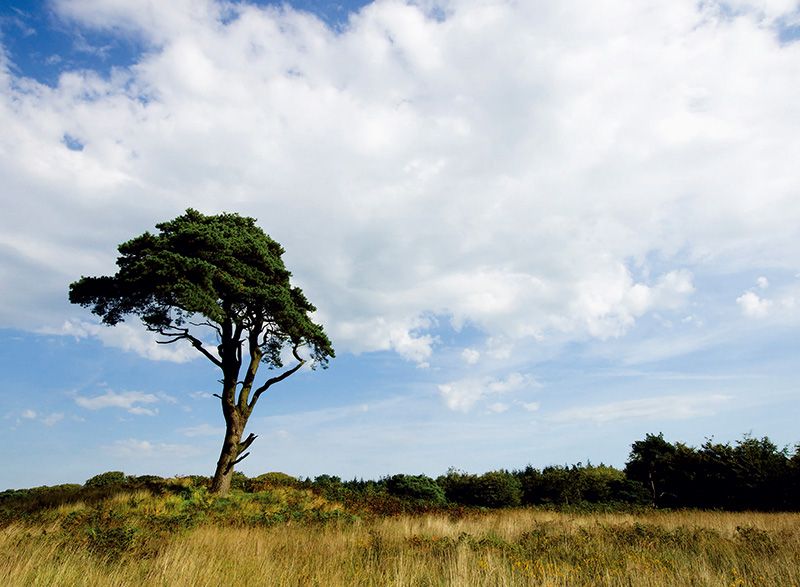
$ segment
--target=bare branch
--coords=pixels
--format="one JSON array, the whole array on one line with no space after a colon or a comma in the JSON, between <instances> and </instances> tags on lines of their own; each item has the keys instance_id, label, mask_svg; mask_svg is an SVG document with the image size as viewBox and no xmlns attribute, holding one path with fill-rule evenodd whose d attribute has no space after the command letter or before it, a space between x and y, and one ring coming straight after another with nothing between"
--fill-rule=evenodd
<instances>
[{"instance_id":1,"label":"bare branch","mask_svg":"<svg viewBox=\"0 0 800 587\"><path fill-rule=\"evenodd\" d=\"M172 340L156 340L157 344L171 344L180 340L188 340L192 345L195 348L205 356L213 363L222 369L222 363L205 348L201 340L189 334L189 330L184 328L180 328L173 326L164 326L150 329L151 330Z\"/></svg>"},{"instance_id":2,"label":"bare branch","mask_svg":"<svg viewBox=\"0 0 800 587\"><path fill-rule=\"evenodd\" d=\"M220 395L215 393L211 394L216 397L217 397L222 400L223 399L225 399Z\"/></svg>"},{"instance_id":3,"label":"bare branch","mask_svg":"<svg viewBox=\"0 0 800 587\"><path fill-rule=\"evenodd\" d=\"M234 460L231 466L234 466L245 459L246 457L250 455L250 453L248 452L246 453Z\"/></svg>"},{"instance_id":4,"label":"bare branch","mask_svg":"<svg viewBox=\"0 0 800 587\"><path fill-rule=\"evenodd\" d=\"M273 385L284 380L298 371L306 362L298 353L298 345L295 345L292 351L293 355L299 362L293 367L287 370L275 377L268 379L263 385L256 389L248 406L251 411L253 409L261 394Z\"/></svg>"},{"instance_id":5,"label":"bare branch","mask_svg":"<svg viewBox=\"0 0 800 587\"><path fill-rule=\"evenodd\" d=\"M190 324L194 326L199 327L205 326L215 330L218 335L221 335L221 330L219 326L207 320L208 321L198 322L186 321Z\"/></svg>"},{"instance_id":6,"label":"bare branch","mask_svg":"<svg viewBox=\"0 0 800 587\"><path fill-rule=\"evenodd\" d=\"M171 344L178 341L178 340L182 340L186 338L186 337L181 335L177 335L172 338L172 340L155 340L156 344Z\"/></svg>"},{"instance_id":7,"label":"bare branch","mask_svg":"<svg viewBox=\"0 0 800 587\"><path fill-rule=\"evenodd\" d=\"M205 348L200 340L192 336L187 334L186 338L187 338L191 341L192 345L218 367L222 368L222 362L218 359Z\"/></svg>"},{"instance_id":8,"label":"bare branch","mask_svg":"<svg viewBox=\"0 0 800 587\"><path fill-rule=\"evenodd\" d=\"M252 433L250 433L246 440L240 443L239 442L238 451L240 453L246 450L253 442L258 436Z\"/></svg>"},{"instance_id":9,"label":"bare branch","mask_svg":"<svg viewBox=\"0 0 800 587\"><path fill-rule=\"evenodd\" d=\"M250 453L248 452L233 461L228 463L226 467L225 472L226 474L237 464L246 458Z\"/></svg>"}]
</instances>

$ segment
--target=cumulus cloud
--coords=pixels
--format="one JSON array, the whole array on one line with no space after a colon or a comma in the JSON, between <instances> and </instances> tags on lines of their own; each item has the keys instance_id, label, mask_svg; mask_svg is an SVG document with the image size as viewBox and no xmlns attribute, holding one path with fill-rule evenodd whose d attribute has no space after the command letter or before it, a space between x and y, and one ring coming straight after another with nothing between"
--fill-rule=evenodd
<instances>
[{"instance_id":1,"label":"cumulus cloud","mask_svg":"<svg viewBox=\"0 0 800 587\"><path fill-rule=\"evenodd\" d=\"M503 378L484 377L480 378L468 378L438 385L438 390L447 407L455 411L468 412L479 402L485 398L537 387L541 386L533 377L515 372ZM498 413L509 409L506 404L498 402L488 406L489 410Z\"/></svg>"},{"instance_id":2,"label":"cumulus cloud","mask_svg":"<svg viewBox=\"0 0 800 587\"><path fill-rule=\"evenodd\" d=\"M118 408L126 410L128 413L136 415L156 415L159 409L144 407L158 402L159 398L153 394L134 391L117 392L110 390L102 394L94 397L78 396L74 398L75 403L81 407L91 410L96 410L108 408Z\"/></svg>"},{"instance_id":3,"label":"cumulus cloud","mask_svg":"<svg viewBox=\"0 0 800 587\"><path fill-rule=\"evenodd\" d=\"M737 298L736 301L745 316L753 318L763 318L767 316L772 305L772 301L767 299L762 298L752 291L748 291Z\"/></svg>"},{"instance_id":4,"label":"cumulus cloud","mask_svg":"<svg viewBox=\"0 0 800 587\"><path fill-rule=\"evenodd\" d=\"M54 88L17 76L6 63L0 70L0 171L4 212L0 225L0 325L27 328L61 323L68 310L63 300L67 283L81 275L113 272L115 245L191 205L207 213L229 208L252 216L287 249L286 260L341 351L392 350L422 366L430 362L436 347L432 317L475 327L511 354L518 340L622 336L646 313L675 311L693 294L694 277L721 265L748 271L776 258L788 266L800 265L800 248L794 227L800 223L796 162L800 147L800 109L794 84L800 75L800 43L781 43L774 26L795 9L793 3L737 0L732 11L715 2L617 2L594 5L568 0L553 5L507 0L377 1L363 8L337 33L309 14L286 8L199 0L124 2L113 0L57 0L54 13L78 25L139 36L149 49L132 65L102 77L89 71L65 71ZM124 328L98 330L72 319L73 328L154 359L189 360L192 349L156 347ZM69 150L65 136L84 148Z\"/></svg>"}]
</instances>

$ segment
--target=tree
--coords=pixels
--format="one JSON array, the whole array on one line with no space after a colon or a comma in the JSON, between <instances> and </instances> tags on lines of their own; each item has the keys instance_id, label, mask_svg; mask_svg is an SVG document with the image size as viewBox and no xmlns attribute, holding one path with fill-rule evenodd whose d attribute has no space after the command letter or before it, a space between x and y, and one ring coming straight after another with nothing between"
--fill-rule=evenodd
<instances>
[{"instance_id":1,"label":"tree","mask_svg":"<svg viewBox=\"0 0 800 587\"><path fill-rule=\"evenodd\" d=\"M225 437L211 487L212 492L223 494L229 490L234 467L250 453L245 452L257 437L252 433L242 441L246 424L259 399L270 387L294 374L306 363L325 368L335 352L322 327L312 321L308 314L316 310L300 289L290 284L290 275L281 258L285 250L257 226L255 219L227 213L209 217L189 208L184 215L157 225L158 235L147 232L119 246L118 271L114 276L84 277L70 285L69 300L89 308L109 326L116 325L129 315L138 316L147 329L159 335L161 345L186 341L222 372L220 402L226 425ZM259 367L265 363L269 369L283 369L283 353L291 351L295 365L261 381L257 379ZM212 336L217 340L215 349L206 341Z\"/></svg>"},{"instance_id":2,"label":"tree","mask_svg":"<svg viewBox=\"0 0 800 587\"><path fill-rule=\"evenodd\" d=\"M663 438L663 433L657 435L647 434L644 440L634 442L625 469L627 477L643 484L650 490L653 505L658 506L668 502L672 496L670 492L674 468L674 458L677 448Z\"/></svg>"}]
</instances>

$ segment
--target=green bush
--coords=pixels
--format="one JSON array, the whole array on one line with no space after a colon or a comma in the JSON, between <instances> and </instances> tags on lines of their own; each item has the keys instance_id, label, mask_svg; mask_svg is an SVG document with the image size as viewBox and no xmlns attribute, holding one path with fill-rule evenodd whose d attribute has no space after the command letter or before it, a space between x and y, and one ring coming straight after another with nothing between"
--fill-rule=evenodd
<instances>
[{"instance_id":1,"label":"green bush","mask_svg":"<svg viewBox=\"0 0 800 587\"><path fill-rule=\"evenodd\" d=\"M437 479L437 483L442 487L448 500L459 504L489 507L498 507L515 506L521 504L522 490L521 482L512 474L506 471L496 471L486 473L480 476L466 473L451 469L448 474Z\"/></svg>"},{"instance_id":2,"label":"green bush","mask_svg":"<svg viewBox=\"0 0 800 587\"><path fill-rule=\"evenodd\" d=\"M299 479L282 472L268 472L250 479L246 486L248 492L257 492L266 490L275 487L298 487L303 484Z\"/></svg>"},{"instance_id":3,"label":"green bush","mask_svg":"<svg viewBox=\"0 0 800 587\"><path fill-rule=\"evenodd\" d=\"M478 505L483 505L487 507L502 507L517 506L521 504L522 489L519 480L512 474L506 471L495 471L486 473L478 477L478 484L477 491L481 501Z\"/></svg>"},{"instance_id":4,"label":"green bush","mask_svg":"<svg viewBox=\"0 0 800 587\"><path fill-rule=\"evenodd\" d=\"M425 475L410 475L398 474L386 479L386 485L387 489L390 494L398 497L426 501L438 504L443 504L446 500L445 494L442 488L431 478Z\"/></svg>"},{"instance_id":5,"label":"green bush","mask_svg":"<svg viewBox=\"0 0 800 587\"><path fill-rule=\"evenodd\" d=\"M124 472L120 471L109 471L94 476L87 480L84 484L85 487L94 487L101 488L116 487L124 485L128 479Z\"/></svg>"}]
</instances>

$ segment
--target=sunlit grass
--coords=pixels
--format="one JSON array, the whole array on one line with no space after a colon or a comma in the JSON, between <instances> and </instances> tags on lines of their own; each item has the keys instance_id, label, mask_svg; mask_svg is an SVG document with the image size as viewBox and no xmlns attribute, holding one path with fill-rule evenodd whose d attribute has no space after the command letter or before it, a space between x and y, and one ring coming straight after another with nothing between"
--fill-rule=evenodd
<instances>
[{"instance_id":1,"label":"sunlit grass","mask_svg":"<svg viewBox=\"0 0 800 587\"><path fill-rule=\"evenodd\" d=\"M569 513L532 509L377 518L366 520L337 515L342 507L303 489L278 488L252 496L236 495L221 500L201 491L185 495L155 496L146 491L119 494L98 504L73 503L61 506L35 521L13 523L0 530L0 581L7 586L48 585L103 586L330 585L509 585L616 585L671 586L702 585L737 587L748 585L800 586L800 514L734 513L688 511L629 513Z\"/></svg>"}]
</instances>

